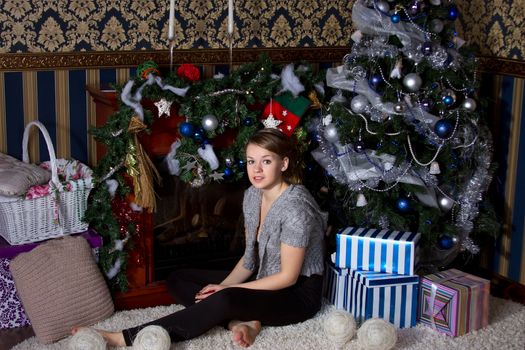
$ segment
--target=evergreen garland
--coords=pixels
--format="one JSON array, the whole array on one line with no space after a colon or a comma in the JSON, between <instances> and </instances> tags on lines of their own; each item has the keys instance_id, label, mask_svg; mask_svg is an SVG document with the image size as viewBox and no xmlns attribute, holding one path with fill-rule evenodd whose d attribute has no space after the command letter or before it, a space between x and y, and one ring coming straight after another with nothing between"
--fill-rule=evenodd
<instances>
[{"instance_id":1,"label":"evergreen garland","mask_svg":"<svg viewBox=\"0 0 525 350\"><path fill-rule=\"evenodd\" d=\"M171 73L162 79L162 83L178 88L189 87L184 98L164 89L157 84L145 85L141 94L143 100L156 101L164 99L178 106L178 114L186 118L198 135L179 136L180 146L177 150L177 159L180 163L181 171L179 175L181 180L198 186L205 182L218 181L236 182L244 177L243 161L245 144L253 132L262 127L260 121L262 108L276 95L282 92L281 80L280 76L283 66L273 64L267 56L263 55L255 62L242 65L228 75L201 80L190 80L182 74ZM90 224L104 239L104 244L100 251L100 265L110 281L111 286L122 291L127 291L126 264L128 251L136 228L133 224L125 225L119 221L119 212L126 209L115 207L115 198L126 199L117 203L126 205L133 201L133 192L124 164L132 137L127 131L131 118L137 113L134 109L122 102L120 96L123 91L123 86L115 86L119 99L119 110L110 117L104 126L89 129L96 141L105 145L107 152L94 169L95 183L85 217ZM296 65L295 73L304 87L304 96L311 94L316 84L323 83L324 72L314 72L307 63ZM208 144L214 145L216 141L222 144L214 150L220 162L219 168L212 172L209 164L198 155L198 149ZM133 82L132 95L145 83L144 72L160 74L153 62L146 62L138 70ZM207 115L214 115L218 121L217 129L205 131L201 127L202 118ZM301 149L306 150L308 141L305 129L301 126L296 129L297 139L302 143ZM144 108L144 122L149 128L156 117L155 112ZM114 197L109 192L105 180L109 179L117 181L118 187ZM318 110L309 109L300 125L307 125L308 121L317 116ZM197 172L195 168L187 167L195 161L201 172ZM213 173L225 174L217 179L209 176ZM225 175L227 167L231 171ZM195 182L200 177L203 182ZM318 98L322 100L323 96L319 94Z\"/></svg>"}]
</instances>

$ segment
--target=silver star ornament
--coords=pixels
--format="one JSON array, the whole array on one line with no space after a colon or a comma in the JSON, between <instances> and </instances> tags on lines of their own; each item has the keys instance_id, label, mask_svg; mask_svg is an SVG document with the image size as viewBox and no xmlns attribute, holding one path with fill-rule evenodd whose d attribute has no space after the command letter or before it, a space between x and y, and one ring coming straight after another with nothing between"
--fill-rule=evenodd
<instances>
[{"instance_id":1,"label":"silver star ornament","mask_svg":"<svg viewBox=\"0 0 525 350\"><path fill-rule=\"evenodd\" d=\"M158 109L158 116L160 117L164 115L170 116L170 111L172 103L172 101L168 101L164 98L154 103L154 104Z\"/></svg>"},{"instance_id":2,"label":"silver star ornament","mask_svg":"<svg viewBox=\"0 0 525 350\"><path fill-rule=\"evenodd\" d=\"M267 118L263 120L263 125L264 123L265 128L276 128L283 122L280 120L278 120L274 118L273 114L269 114Z\"/></svg>"}]
</instances>

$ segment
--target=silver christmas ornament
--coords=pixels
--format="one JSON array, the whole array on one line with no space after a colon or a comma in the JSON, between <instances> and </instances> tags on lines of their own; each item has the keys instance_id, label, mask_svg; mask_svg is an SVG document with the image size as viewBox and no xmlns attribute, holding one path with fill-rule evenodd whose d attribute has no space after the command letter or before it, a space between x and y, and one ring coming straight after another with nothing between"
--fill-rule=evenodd
<instances>
[{"instance_id":1,"label":"silver christmas ornament","mask_svg":"<svg viewBox=\"0 0 525 350\"><path fill-rule=\"evenodd\" d=\"M477 106L476 102L474 99L470 98L466 98L463 102L462 107L466 110L471 111L475 111Z\"/></svg>"},{"instance_id":2,"label":"silver christmas ornament","mask_svg":"<svg viewBox=\"0 0 525 350\"><path fill-rule=\"evenodd\" d=\"M376 4L377 8L382 12L387 13L390 9L390 5L385 1L378 1Z\"/></svg>"},{"instance_id":3,"label":"silver christmas ornament","mask_svg":"<svg viewBox=\"0 0 525 350\"><path fill-rule=\"evenodd\" d=\"M441 0L429 0L429 3L435 6L439 6L441 4Z\"/></svg>"},{"instance_id":4,"label":"silver christmas ornament","mask_svg":"<svg viewBox=\"0 0 525 350\"><path fill-rule=\"evenodd\" d=\"M324 138L329 142L334 143L338 141L339 137L337 129L335 125L336 124L330 124L326 126L324 130Z\"/></svg>"},{"instance_id":5,"label":"silver christmas ornament","mask_svg":"<svg viewBox=\"0 0 525 350\"><path fill-rule=\"evenodd\" d=\"M442 20L438 19L434 19L430 21L429 28L431 32L436 33L440 33L444 28L444 24Z\"/></svg>"},{"instance_id":6,"label":"silver christmas ornament","mask_svg":"<svg viewBox=\"0 0 525 350\"><path fill-rule=\"evenodd\" d=\"M401 102L397 102L394 106L394 111L397 113L404 113L405 111L405 105Z\"/></svg>"},{"instance_id":7,"label":"silver christmas ornament","mask_svg":"<svg viewBox=\"0 0 525 350\"><path fill-rule=\"evenodd\" d=\"M343 95L342 91L339 89L336 94L332 97L330 101L336 103L346 104L348 102L347 98Z\"/></svg>"},{"instance_id":8,"label":"silver christmas ornament","mask_svg":"<svg viewBox=\"0 0 525 350\"><path fill-rule=\"evenodd\" d=\"M439 165L440 164L436 161L435 161L431 163L429 171L429 174L434 175L440 174L441 173Z\"/></svg>"},{"instance_id":9,"label":"silver christmas ornament","mask_svg":"<svg viewBox=\"0 0 525 350\"><path fill-rule=\"evenodd\" d=\"M215 130L218 126L218 122L217 118L213 115L210 114L203 117L202 122L202 126L205 130L210 131L211 131Z\"/></svg>"},{"instance_id":10,"label":"silver christmas ornament","mask_svg":"<svg viewBox=\"0 0 525 350\"><path fill-rule=\"evenodd\" d=\"M359 193L357 197L356 206L357 207L363 207L367 205L368 204L365 196L361 193Z\"/></svg>"},{"instance_id":11,"label":"silver christmas ornament","mask_svg":"<svg viewBox=\"0 0 525 350\"><path fill-rule=\"evenodd\" d=\"M408 73L403 79L403 84L409 91L414 92L418 91L421 87L422 83L422 79L421 78L418 74L414 73Z\"/></svg>"},{"instance_id":12,"label":"silver christmas ornament","mask_svg":"<svg viewBox=\"0 0 525 350\"><path fill-rule=\"evenodd\" d=\"M438 203L440 208L444 211L448 211L453 207L454 203L454 201L448 197L446 196L442 196L438 198Z\"/></svg>"},{"instance_id":13,"label":"silver christmas ornament","mask_svg":"<svg viewBox=\"0 0 525 350\"><path fill-rule=\"evenodd\" d=\"M358 96L353 97L351 101L351 110L355 113L363 113L366 109L368 106L368 100L365 96L361 95L356 95Z\"/></svg>"}]
</instances>

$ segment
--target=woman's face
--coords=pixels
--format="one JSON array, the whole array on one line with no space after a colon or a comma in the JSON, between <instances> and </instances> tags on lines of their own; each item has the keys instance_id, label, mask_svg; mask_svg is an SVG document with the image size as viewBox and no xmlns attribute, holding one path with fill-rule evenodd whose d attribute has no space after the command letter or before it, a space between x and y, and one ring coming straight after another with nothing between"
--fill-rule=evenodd
<instances>
[{"instance_id":1,"label":"woman's face","mask_svg":"<svg viewBox=\"0 0 525 350\"><path fill-rule=\"evenodd\" d=\"M254 187L262 189L270 189L277 185L280 185L283 181L282 173L288 168L288 157L282 158L277 154L255 144L249 144L246 149L246 160L248 177Z\"/></svg>"}]
</instances>

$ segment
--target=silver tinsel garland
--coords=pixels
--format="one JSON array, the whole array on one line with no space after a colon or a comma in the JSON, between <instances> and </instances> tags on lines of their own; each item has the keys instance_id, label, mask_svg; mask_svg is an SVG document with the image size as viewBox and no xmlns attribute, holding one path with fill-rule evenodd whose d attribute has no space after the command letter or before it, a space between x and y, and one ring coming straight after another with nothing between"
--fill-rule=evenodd
<instances>
[{"instance_id":1,"label":"silver tinsel garland","mask_svg":"<svg viewBox=\"0 0 525 350\"><path fill-rule=\"evenodd\" d=\"M489 130L485 127L479 128L479 136L474 146L473 155L475 162L477 166L472 176L464 187L464 189L458 196L456 200L460 203L460 208L457 214L455 223L459 230L461 249L466 250L474 254L479 253L479 247L473 243L469 236L472 231L474 226L473 222L479 213L479 203L492 180L492 175L489 170L491 163L493 151L492 138Z\"/></svg>"}]
</instances>

